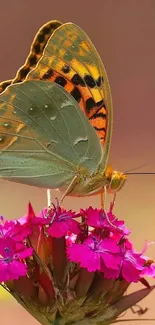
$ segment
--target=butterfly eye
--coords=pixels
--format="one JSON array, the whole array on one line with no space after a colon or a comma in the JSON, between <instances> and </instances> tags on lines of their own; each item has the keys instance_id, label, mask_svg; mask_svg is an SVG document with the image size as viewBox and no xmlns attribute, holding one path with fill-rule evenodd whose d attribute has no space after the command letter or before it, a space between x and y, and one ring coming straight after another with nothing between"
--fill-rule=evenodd
<instances>
[{"instance_id":1,"label":"butterfly eye","mask_svg":"<svg viewBox=\"0 0 155 325\"><path fill-rule=\"evenodd\" d=\"M123 186L127 178L128 177L124 174L117 171L113 171L112 175L111 176L111 180L108 186L107 187L108 193L114 194L120 190Z\"/></svg>"}]
</instances>

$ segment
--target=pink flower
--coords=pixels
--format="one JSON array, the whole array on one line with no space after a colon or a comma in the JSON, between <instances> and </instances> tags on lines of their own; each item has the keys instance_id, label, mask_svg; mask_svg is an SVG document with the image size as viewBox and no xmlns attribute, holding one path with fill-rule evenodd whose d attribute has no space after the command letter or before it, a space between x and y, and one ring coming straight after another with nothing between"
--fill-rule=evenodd
<instances>
[{"instance_id":1,"label":"pink flower","mask_svg":"<svg viewBox=\"0 0 155 325\"><path fill-rule=\"evenodd\" d=\"M142 255L142 253L136 253L131 242L127 239L123 238L121 243L120 246L121 249L120 254L121 261L120 262L119 268L115 269L117 270L112 270L106 267L106 265L102 265L102 271L104 274L105 278L110 279L124 279L129 283L133 282L137 282L139 281L141 276L145 275L149 275L149 271L151 276L151 273L155 274L155 270L153 267L150 270L146 268L144 272L144 259Z\"/></svg>"},{"instance_id":2,"label":"pink flower","mask_svg":"<svg viewBox=\"0 0 155 325\"><path fill-rule=\"evenodd\" d=\"M58 205L48 209L44 209L36 216L30 203L27 215L17 220L7 221L0 217L0 283L4 282L7 289L12 291L22 303L32 312L37 305L38 310L46 310L48 305L54 313L50 315L52 320L56 322L55 313L57 309L57 293L61 292L62 298L66 303L72 299L75 305L78 304L79 298L84 298L84 308L87 312L85 315L88 320L96 314L104 321L104 309L105 315L110 314L109 322L114 320L127 309L138 302L152 290L144 276L155 277L155 266L152 261L143 255L146 249L151 244L146 243L143 250L139 253L136 252L131 241L127 237L129 231L125 226L123 221L119 221L113 214L111 208L107 214L103 209L94 209L90 207L86 210L81 210L81 213L77 214L70 210L68 211ZM130 283L139 281L147 288L132 294L127 296L123 296ZM96 302L89 309L89 299ZM75 322L78 323L81 316L78 312ZM68 322L72 322L72 311L69 315ZM101 306L101 295L105 295ZM65 291L66 285L72 290ZM66 313L66 306L64 306L64 313ZM112 309L112 314L108 312ZM80 220L76 221L77 216ZM28 245L33 248L27 248ZM45 315L43 311L43 320Z\"/></svg>"},{"instance_id":3,"label":"pink flower","mask_svg":"<svg viewBox=\"0 0 155 325\"><path fill-rule=\"evenodd\" d=\"M50 220L48 217L48 215L44 213L44 211L41 211L39 215L40 216L36 216L34 211L30 203L29 202L28 209L28 213L23 217L19 219L18 220L23 230L23 233L27 234L27 238L28 236L32 246L41 258L41 255L43 259L47 257L48 253L47 254L48 249L47 246L49 246L50 239L44 234L45 226L49 224ZM47 208L45 212L47 212Z\"/></svg>"},{"instance_id":4,"label":"pink flower","mask_svg":"<svg viewBox=\"0 0 155 325\"><path fill-rule=\"evenodd\" d=\"M50 215L49 214L50 222L49 227L47 231L49 235L53 237L58 238L65 236L68 232L68 231L73 233L74 234L79 234L81 230L80 229L79 223L75 220L72 218L78 217L74 214L76 213L71 211L72 210L67 211L64 209L58 206L53 209L52 208Z\"/></svg>"},{"instance_id":5,"label":"pink flower","mask_svg":"<svg viewBox=\"0 0 155 325\"><path fill-rule=\"evenodd\" d=\"M129 240L125 238L120 241L121 254L120 252L121 259L119 277L122 278L122 277L128 282L138 282L140 278L140 275L143 269L144 264L144 260L142 256L142 253L138 253L134 250L133 246Z\"/></svg>"},{"instance_id":6,"label":"pink flower","mask_svg":"<svg viewBox=\"0 0 155 325\"><path fill-rule=\"evenodd\" d=\"M49 219L44 212L44 211L47 212L47 209L44 209L46 210L40 212L39 216L36 216L31 204L32 203L29 203L28 208L28 213L24 216L18 219L18 221L21 225L25 226L27 225L33 232L34 226L42 226L47 225L50 221Z\"/></svg>"},{"instance_id":7,"label":"pink flower","mask_svg":"<svg viewBox=\"0 0 155 325\"><path fill-rule=\"evenodd\" d=\"M116 232L120 235L121 234L127 235L131 232L125 227L124 222L125 221L120 221L115 217L111 211L110 210L107 214L103 209L94 209L91 207L89 207L89 208L85 210L81 210L82 215L86 218L86 221L87 225L96 228L103 229L111 231Z\"/></svg>"},{"instance_id":8,"label":"pink flower","mask_svg":"<svg viewBox=\"0 0 155 325\"><path fill-rule=\"evenodd\" d=\"M123 220L118 220L114 214L113 214L111 210L108 212L107 213L108 219L106 219L107 227L109 223L108 220L109 218L109 220L112 225L109 225L112 227L108 228L110 229L110 231L116 232L122 236L123 235L128 235L132 232L125 226L125 224ZM115 226L113 228L112 224L113 225Z\"/></svg>"},{"instance_id":9,"label":"pink flower","mask_svg":"<svg viewBox=\"0 0 155 325\"><path fill-rule=\"evenodd\" d=\"M13 239L9 238L0 238L0 257L1 255L0 262L0 283L13 279L17 279L22 276L26 275L27 269L27 267L25 263L21 261L22 258L22 260L28 257L32 256L33 250L30 248L25 248L25 246L21 244L20 247ZM20 249L20 250L17 249L21 248Z\"/></svg>"},{"instance_id":10,"label":"pink flower","mask_svg":"<svg viewBox=\"0 0 155 325\"><path fill-rule=\"evenodd\" d=\"M76 239L77 239L77 235L74 234L70 232L69 231L65 237L66 241L66 245L67 247L73 245L71 244L75 243Z\"/></svg>"},{"instance_id":11,"label":"pink flower","mask_svg":"<svg viewBox=\"0 0 155 325\"><path fill-rule=\"evenodd\" d=\"M98 271L96 270L101 271L103 265L110 269L116 270L120 267L119 266L121 260L118 253L120 252L120 250L115 241L112 239L104 238L106 239L100 239L96 236L91 236L82 243L84 244L74 244L70 247L68 247L67 251L69 259L74 262L80 263L80 266L87 269L89 272Z\"/></svg>"},{"instance_id":12,"label":"pink flower","mask_svg":"<svg viewBox=\"0 0 155 325\"><path fill-rule=\"evenodd\" d=\"M141 254L135 253L131 250L127 250L124 254L121 265L121 274L124 279L128 282L138 282L140 277L140 274L143 269L143 259L141 258Z\"/></svg>"},{"instance_id":13,"label":"pink flower","mask_svg":"<svg viewBox=\"0 0 155 325\"><path fill-rule=\"evenodd\" d=\"M31 231L32 230L28 227L22 227L22 226L18 221L14 220L12 221L6 221L2 224L0 226L0 238L11 238L15 240L16 241L21 241L28 237L30 235Z\"/></svg>"},{"instance_id":14,"label":"pink flower","mask_svg":"<svg viewBox=\"0 0 155 325\"><path fill-rule=\"evenodd\" d=\"M151 276L149 277L155 278L155 266L154 261L150 259L147 257L147 258L143 256L144 260L145 260L144 267L141 273L141 276Z\"/></svg>"}]
</instances>

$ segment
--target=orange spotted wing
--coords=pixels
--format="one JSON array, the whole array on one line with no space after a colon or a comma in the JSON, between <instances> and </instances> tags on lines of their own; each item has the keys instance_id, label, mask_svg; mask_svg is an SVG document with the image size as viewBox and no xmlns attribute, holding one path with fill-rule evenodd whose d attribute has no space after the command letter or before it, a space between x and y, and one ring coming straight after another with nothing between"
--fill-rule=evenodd
<instances>
[{"instance_id":1,"label":"orange spotted wing","mask_svg":"<svg viewBox=\"0 0 155 325\"><path fill-rule=\"evenodd\" d=\"M32 43L30 50L30 52L23 66L18 70L16 75L14 79L7 80L0 83L0 93L4 91L10 84L24 81L27 75L36 65L38 61L42 55L44 48L49 38L53 34L54 30L58 28L62 23L56 20L54 20L45 24L40 28L35 37Z\"/></svg>"},{"instance_id":2,"label":"orange spotted wing","mask_svg":"<svg viewBox=\"0 0 155 325\"><path fill-rule=\"evenodd\" d=\"M107 147L106 150L107 157L108 155L112 129L112 104L111 93L107 75L104 67L99 55L91 41L82 29L72 23L65 23L56 29L48 40L41 57L36 66L26 77L26 79L33 79L46 80L60 84L68 92L74 97L83 111L87 116L91 124L94 128L102 144Z\"/></svg>"},{"instance_id":3,"label":"orange spotted wing","mask_svg":"<svg viewBox=\"0 0 155 325\"><path fill-rule=\"evenodd\" d=\"M75 98L83 112L85 113L104 147L103 163L105 167L108 157L112 131L112 103L110 87L106 71L98 53L91 41L88 37L85 32L73 23L68 23L62 24L56 21L51 21L46 24L40 29L33 42L30 53L24 65L18 71L12 83L17 83L26 79L30 80L37 79L44 81L49 81L54 82L60 85ZM11 140L11 133L10 136L10 140L7 136L7 144L3 136L0 139L0 144L6 147L16 140L14 136ZM8 113L7 111L3 116L6 122L1 125L1 130L6 129ZM19 125L14 126L16 130L21 130L23 126L22 122L19 121ZM1 89L6 86L7 87L10 81L0 84ZM10 121L9 125L11 126L14 121Z\"/></svg>"}]
</instances>

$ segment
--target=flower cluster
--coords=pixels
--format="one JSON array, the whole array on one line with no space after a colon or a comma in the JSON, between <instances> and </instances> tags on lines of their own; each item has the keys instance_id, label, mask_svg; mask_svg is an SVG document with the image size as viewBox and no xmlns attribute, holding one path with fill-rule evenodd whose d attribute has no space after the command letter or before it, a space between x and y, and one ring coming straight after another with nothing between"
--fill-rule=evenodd
<instances>
[{"instance_id":1,"label":"flower cluster","mask_svg":"<svg viewBox=\"0 0 155 325\"><path fill-rule=\"evenodd\" d=\"M106 324L111 322L124 311L139 301L152 290L144 276L149 276L155 278L155 266L152 260L144 256L148 244L146 244L142 252L138 253L129 239L130 232L126 227L123 221L118 220L113 213L111 207L108 212L101 209L95 209L91 207L76 213L71 210L67 211L58 204L49 209L44 209L37 217L29 203L27 215L17 220L6 221L1 216L0 233L0 283L43 325L46 318L46 324L50 324L56 319L63 319L63 324L80 324L84 319L88 320L93 319L95 324ZM144 283L146 288L131 295L124 296L126 290L132 282L140 282Z\"/></svg>"}]
</instances>

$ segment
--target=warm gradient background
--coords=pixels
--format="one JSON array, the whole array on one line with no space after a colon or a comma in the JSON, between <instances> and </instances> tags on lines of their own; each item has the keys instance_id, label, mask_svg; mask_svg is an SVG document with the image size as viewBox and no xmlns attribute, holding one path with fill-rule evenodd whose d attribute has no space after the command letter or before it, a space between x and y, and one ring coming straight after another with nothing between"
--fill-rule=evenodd
<instances>
[{"instance_id":1,"label":"warm gradient background","mask_svg":"<svg viewBox=\"0 0 155 325\"><path fill-rule=\"evenodd\" d=\"M114 128L110 161L115 168L123 171L147 164L150 165L140 170L145 171L155 171L155 0L149 0L70 0L61 1L43 0L7 0L0 3L0 80L13 78L19 66L23 64L34 36L40 26L49 20L56 19L66 22L71 21L77 24L86 31L97 48L107 69L112 90L114 109ZM130 176L126 185L117 198L116 209L118 217L125 218L127 225L133 230L132 235L136 248L141 250L146 239L155 241L155 176L147 176ZM10 218L19 217L25 213L29 199L37 211L46 205L46 191L1 180L0 185L0 214ZM0 316L1 324L6 325L14 324L18 325L39 324L14 301L9 302L0 302ZM77 209L91 204L99 206L99 197L92 197L88 199L66 199L64 203L66 207ZM142 302L144 306L148 306L149 310L145 317L155 317L155 292ZM155 258L155 248L153 245L148 252L150 256ZM125 317L134 317L130 310ZM54 196L58 194L55 191Z\"/></svg>"}]
</instances>

